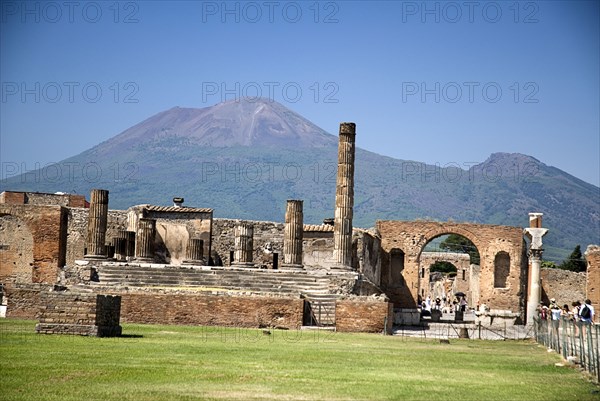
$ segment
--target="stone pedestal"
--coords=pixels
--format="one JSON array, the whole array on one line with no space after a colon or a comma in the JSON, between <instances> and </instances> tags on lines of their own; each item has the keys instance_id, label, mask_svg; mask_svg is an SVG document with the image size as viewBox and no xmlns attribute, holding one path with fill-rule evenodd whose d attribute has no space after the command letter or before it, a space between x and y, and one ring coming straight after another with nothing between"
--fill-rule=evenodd
<instances>
[{"instance_id":1,"label":"stone pedestal","mask_svg":"<svg viewBox=\"0 0 600 401\"><path fill-rule=\"evenodd\" d=\"M106 259L105 238L107 227L109 192L108 190L94 189L91 192L86 246L87 250L85 257L87 259Z\"/></svg>"},{"instance_id":2,"label":"stone pedestal","mask_svg":"<svg viewBox=\"0 0 600 401\"><path fill-rule=\"evenodd\" d=\"M303 269L303 250L302 246L303 238L303 200L288 200L286 208L284 232L283 257L283 261L282 268L287 269Z\"/></svg>"},{"instance_id":3,"label":"stone pedestal","mask_svg":"<svg viewBox=\"0 0 600 401\"><path fill-rule=\"evenodd\" d=\"M133 260L140 262L152 262L154 259L154 245L156 229L156 219L140 218L138 221L138 226L136 234L135 259Z\"/></svg>"},{"instance_id":4,"label":"stone pedestal","mask_svg":"<svg viewBox=\"0 0 600 401\"><path fill-rule=\"evenodd\" d=\"M352 227L353 211L354 189L354 170L355 148L355 131L356 127L354 123L341 123L339 133L338 156L338 165L336 187L336 198L334 224L334 249L333 253L334 261L334 269L352 270Z\"/></svg>"},{"instance_id":5,"label":"stone pedestal","mask_svg":"<svg viewBox=\"0 0 600 401\"><path fill-rule=\"evenodd\" d=\"M187 243L186 254L186 258L182 263L186 264L205 265L203 256L204 250L204 241L200 239L190 238Z\"/></svg>"},{"instance_id":6,"label":"stone pedestal","mask_svg":"<svg viewBox=\"0 0 600 401\"><path fill-rule=\"evenodd\" d=\"M253 224L243 223L238 225L234 229L234 259L232 265L239 267L254 267L253 258Z\"/></svg>"},{"instance_id":7,"label":"stone pedestal","mask_svg":"<svg viewBox=\"0 0 600 401\"><path fill-rule=\"evenodd\" d=\"M113 237L114 255L114 259L117 261L126 261L126 238L120 237L115 237L114 239Z\"/></svg>"}]
</instances>

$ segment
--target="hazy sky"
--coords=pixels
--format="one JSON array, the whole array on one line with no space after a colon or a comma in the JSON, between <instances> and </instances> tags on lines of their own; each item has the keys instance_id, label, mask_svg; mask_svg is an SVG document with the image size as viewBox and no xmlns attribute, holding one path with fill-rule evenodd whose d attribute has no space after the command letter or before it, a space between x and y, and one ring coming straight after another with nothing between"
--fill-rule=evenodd
<instances>
[{"instance_id":1,"label":"hazy sky","mask_svg":"<svg viewBox=\"0 0 600 401\"><path fill-rule=\"evenodd\" d=\"M482 162L493 152L517 152L527 154L595 185L600 185L599 2L528 2L460 1L456 2L266 1L249 2L63 1L1 1L0 70L2 88L0 127L1 180L8 166L28 170L75 155L115 135L154 114L174 106L204 107L243 96L263 96L282 103L335 135L341 121L357 122L357 143L362 148L393 157L443 165Z\"/></svg>"}]
</instances>

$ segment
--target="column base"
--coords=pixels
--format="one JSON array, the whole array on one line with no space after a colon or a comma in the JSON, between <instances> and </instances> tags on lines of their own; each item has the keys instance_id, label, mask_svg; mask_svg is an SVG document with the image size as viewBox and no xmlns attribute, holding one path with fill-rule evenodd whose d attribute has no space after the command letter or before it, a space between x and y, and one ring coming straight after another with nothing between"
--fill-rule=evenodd
<instances>
[{"instance_id":1,"label":"column base","mask_svg":"<svg viewBox=\"0 0 600 401\"><path fill-rule=\"evenodd\" d=\"M138 257L132 259L132 262L139 263L152 263L154 262L154 258Z\"/></svg>"},{"instance_id":2,"label":"column base","mask_svg":"<svg viewBox=\"0 0 600 401\"><path fill-rule=\"evenodd\" d=\"M334 265L330 267L331 270L340 271L353 271L352 266L343 265L339 264L340 265Z\"/></svg>"},{"instance_id":3,"label":"column base","mask_svg":"<svg viewBox=\"0 0 600 401\"><path fill-rule=\"evenodd\" d=\"M303 265L301 264L289 264L283 263L281 266L282 269L295 270L303 270Z\"/></svg>"},{"instance_id":4,"label":"column base","mask_svg":"<svg viewBox=\"0 0 600 401\"><path fill-rule=\"evenodd\" d=\"M233 262L230 266L230 267L247 268L251 268L255 267L255 264L252 262Z\"/></svg>"},{"instance_id":5,"label":"column base","mask_svg":"<svg viewBox=\"0 0 600 401\"><path fill-rule=\"evenodd\" d=\"M184 260L183 259L182 264L187 265L195 265L202 266L206 265L206 262L203 260Z\"/></svg>"},{"instance_id":6,"label":"column base","mask_svg":"<svg viewBox=\"0 0 600 401\"><path fill-rule=\"evenodd\" d=\"M105 255L84 255L84 260L107 260L107 256Z\"/></svg>"}]
</instances>

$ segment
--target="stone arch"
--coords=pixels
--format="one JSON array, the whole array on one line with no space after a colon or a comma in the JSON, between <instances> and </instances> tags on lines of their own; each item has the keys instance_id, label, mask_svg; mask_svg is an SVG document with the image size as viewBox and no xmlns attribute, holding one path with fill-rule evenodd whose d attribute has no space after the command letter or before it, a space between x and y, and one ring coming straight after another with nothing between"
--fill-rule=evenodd
<instances>
[{"instance_id":1,"label":"stone arch","mask_svg":"<svg viewBox=\"0 0 600 401\"><path fill-rule=\"evenodd\" d=\"M527 264L523 242L523 229L519 227L465 223L425 221L405 221L379 220L376 225L381 237L382 251L387 253L394 248L401 248L405 253L404 277L409 296L400 297L384 288L385 291L397 308L410 308L416 306L420 285L419 270L422 252L426 244L436 237L447 234L455 234L463 236L471 241L478 250L481 264L470 266L470 284L480 283L472 298L473 303L484 302L490 309L509 310L516 312L523 312L524 289L527 279ZM505 288L494 288L494 257L500 251L506 251L510 256L510 271Z\"/></svg>"},{"instance_id":2,"label":"stone arch","mask_svg":"<svg viewBox=\"0 0 600 401\"><path fill-rule=\"evenodd\" d=\"M510 270L511 260L510 256L507 252L503 251L499 251L495 256L494 261L494 288L507 288L508 279L510 274Z\"/></svg>"},{"instance_id":3,"label":"stone arch","mask_svg":"<svg viewBox=\"0 0 600 401\"><path fill-rule=\"evenodd\" d=\"M5 281L28 283L32 283L34 258L33 252L34 246L33 236L26 222L18 217L8 214L4 214L0 216L0 282L7 282Z\"/></svg>"}]
</instances>

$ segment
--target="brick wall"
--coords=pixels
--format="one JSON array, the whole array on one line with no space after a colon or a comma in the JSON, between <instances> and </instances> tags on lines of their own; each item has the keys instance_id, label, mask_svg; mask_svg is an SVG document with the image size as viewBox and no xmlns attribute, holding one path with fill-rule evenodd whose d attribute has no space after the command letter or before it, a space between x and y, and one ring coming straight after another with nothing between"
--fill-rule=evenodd
<instances>
[{"instance_id":1,"label":"brick wall","mask_svg":"<svg viewBox=\"0 0 600 401\"><path fill-rule=\"evenodd\" d=\"M24 204L25 202L25 193L21 192L14 192L7 191L0 193L0 204Z\"/></svg>"},{"instance_id":2,"label":"brick wall","mask_svg":"<svg viewBox=\"0 0 600 401\"><path fill-rule=\"evenodd\" d=\"M304 300L298 299L218 296L189 294L165 294L123 293L122 298L122 304L121 317L124 322L140 323L223 326L244 327L277 327L295 329L301 327L304 305Z\"/></svg>"},{"instance_id":3,"label":"brick wall","mask_svg":"<svg viewBox=\"0 0 600 401\"><path fill-rule=\"evenodd\" d=\"M36 332L44 334L66 334L89 335L104 337L121 335L121 328L119 324L120 316L121 296L104 295L66 291L49 292L45 291L40 293L41 306L39 316L39 322L36 326Z\"/></svg>"},{"instance_id":4,"label":"brick wall","mask_svg":"<svg viewBox=\"0 0 600 401\"><path fill-rule=\"evenodd\" d=\"M390 334L393 321L393 304L389 302L368 301L356 300L338 300L336 303L336 330L343 332L376 332L381 333L384 329L384 324L387 316L387 325L386 332Z\"/></svg>"},{"instance_id":5,"label":"brick wall","mask_svg":"<svg viewBox=\"0 0 600 401\"><path fill-rule=\"evenodd\" d=\"M11 216L26 225L32 239L31 281L39 283L55 283L58 275L58 268L64 266L65 262L68 215L66 208L59 206L40 206L0 204L0 220L7 216ZM23 241L17 236L13 236L8 233L0 233L0 241L3 246L0 250L0 259L5 261L8 256L4 252L11 252L11 249L22 249L27 241ZM11 275L11 271L5 271L0 281Z\"/></svg>"},{"instance_id":6,"label":"brick wall","mask_svg":"<svg viewBox=\"0 0 600 401\"><path fill-rule=\"evenodd\" d=\"M396 221L377 221L377 228L381 234L383 254L382 259L382 268L385 273L389 270L389 252L393 249L401 249L405 254L403 275L404 283L393 291L388 294L397 307L415 307L420 286L419 270L420 254L425 245L434 238L442 235L455 233L464 236L473 242L477 248L481 257L480 270L480 302L485 303L492 309L510 310L522 313L524 308L524 293L526 295L527 275L522 228L516 227L461 223L418 221L414 222ZM495 256L501 251L506 252L510 258L510 270L504 288L498 288L494 286L494 264ZM387 283L388 287L393 287L395 283ZM386 283L381 283L385 287Z\"/></svg>"},{"instance_id":7,"label":"brick wall","mask_svg":"<svg viewBox=\"0 0 600 401\"><path fill-rule=\"evenodd\" d=\"M22 285L16 284L14 285L6 285L4 288L4 294L7 300L7 306L6 317L10 318L27 319L38 319L40 308L42 304L41 297L41 293L49 291L52 287L52 285L46 284L32 284Z\"/></svg>"}]
</instances>

